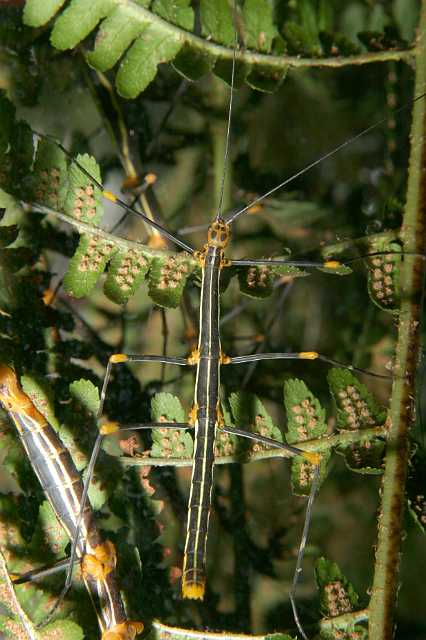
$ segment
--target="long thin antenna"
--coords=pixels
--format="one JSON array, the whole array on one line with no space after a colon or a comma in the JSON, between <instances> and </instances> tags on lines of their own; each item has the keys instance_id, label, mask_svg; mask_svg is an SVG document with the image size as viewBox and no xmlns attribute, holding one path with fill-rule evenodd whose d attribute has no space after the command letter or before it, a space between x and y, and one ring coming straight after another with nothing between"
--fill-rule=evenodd
<instances>
[{"instance_id":1,"label":"long thin antenna","mask_svg":"<svg viewBox=\"0 0 426 640\"><path fill-rule=\"evenodd\" d=\"M216 220L222 216L225 184L226 180L230 145L230 140L232 116L234 85L236 58L236 51L238 44L238 39L236 21L236 0L233 0L233 12L234 34L234 42L232 63L231 80L229 103L228 112L227 129L225 143L225 147L223 167L218 207L216 216Z\"/></svg>"},{"instance_id":2,"label":"long thin antenna","mask_svg":"<svg viewBox=\"0 0 426 640\"><path fill-rule=\"evenodd\" d=\"M344 148L351 145L360 138L375 129L388 122L388 115L361 131L355 135L336 146L276 186L257 198L240 210L232 213L225 218L226 223L231 224L240 216L248 211L252 207L279 190L290 184L299 177L305 174L313 168L332 156ZM426 91L418 96L412 99L402 106L392 112L395 116L408 108L416 102L426 96Z\"/></svg>"},{"instance_id":3,"label":"long thin antenna","mask_svg":"<svg viewBox=\"0 0 426 640\"><path fill-rule=\"evenodd\" d=\"M294 620L298 630L304 640L309 640L301 624L298 613L296 603L296 592L299 579L302 572L302 565L308 537L314 501L318 488L320 480L320 465L318 464L315 468L310 492L306 509L303 530L298 552L297 560L293 577L292 585L289 596L292 608Z\"/></svg>"}]
</instances>

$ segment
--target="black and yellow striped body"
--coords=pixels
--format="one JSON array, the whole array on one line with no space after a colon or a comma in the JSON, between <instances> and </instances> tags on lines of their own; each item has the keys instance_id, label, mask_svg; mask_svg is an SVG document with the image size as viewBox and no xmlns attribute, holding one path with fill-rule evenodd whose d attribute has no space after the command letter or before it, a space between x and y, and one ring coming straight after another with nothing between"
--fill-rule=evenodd
<instances>
[{"instance_id":1,"label":"black and yellow striped body","mask_svg":"<svg viewBox=\"0 0 426 640\"><path fill-rule=\"evenodd\" d=\"M205 561L213 476L215 431L220 421L218 410L220 377L220 366L222 358L219 329L219 316L220 312L219 295L220 272L224 262L224 248L229 240L229 227L219 219L209 229L208 243L205 247L201 259L203 270L201 291L199 337L197 353L197 365L193 413L195 432L193 467L188 512L187 530L184 557L182 584L183 598L202 599L204 595L205 581Z\"/></svg>"},{"instance_id":2,"label":"black and yellow striped body","mask_svg":"<svg viewBox=\"0 0 426 640\"><path fill-rule=\"evenodd\" d=\"M34 405L31 400L20 388L13 370L6 366L0 366L0 401L8 412L16 427L33 469L57 517L72 540L76 533L83 490L83 484L72 459L56 432ZM99 624L103 637L107 638L113 630L129 626L117 582L115 567L115 550L113 544L104 540L99 531L90 505L86 503L81 522L77 547L77 555L83 559L82 574L98 615ZM122 634L120 638L128 637Z\"/></svg>"}]
</instances>

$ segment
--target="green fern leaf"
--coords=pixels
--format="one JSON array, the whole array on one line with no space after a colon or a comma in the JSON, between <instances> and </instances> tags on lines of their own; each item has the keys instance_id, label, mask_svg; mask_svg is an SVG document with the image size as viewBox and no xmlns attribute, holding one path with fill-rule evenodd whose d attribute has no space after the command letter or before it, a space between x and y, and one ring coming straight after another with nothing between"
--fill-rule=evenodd
<instances>
[{"instance_id":1,"label":"green fern leaf","mask_svg":"<svg viewBox=\"0 0 426 640\"><path fill-rule=\"evenodd\" d=\"M243 12L246 32L245 36L246 44L249 48L267 53L270 52L273 40L278 35L278 31L273 23L272 7L267 0L245 0Z\"/></svg>"},{"instance_id":2,"label":"green fern leaf","mask_svg":"<svg viewBox=\"0 0 426 640\"><path fill-rule=\"evenodd\" d=\"M156 76L158 65L173 60L183 45L183 39L177 34L170 31L167 27L160 24L151 24L135 42L130 48L123 61L117 74L116 82L118 92L126 99L136 98L150 83Z\"/></svg>"}]
</instances>

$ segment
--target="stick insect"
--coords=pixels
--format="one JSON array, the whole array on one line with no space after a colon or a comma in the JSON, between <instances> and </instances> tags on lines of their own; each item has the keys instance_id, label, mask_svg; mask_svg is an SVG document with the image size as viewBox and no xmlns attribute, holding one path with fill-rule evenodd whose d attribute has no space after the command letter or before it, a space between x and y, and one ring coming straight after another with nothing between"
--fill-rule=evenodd
<instances>
[{"instance_id":1,"label":"stick insect","mask_svg":"<svg viewBox=\"0 0 426 640\"><path fill-rule=\"evenodd\" d=\"M186 242L185 244L187 246L188 246ZM195 358L198 356L194 356ZM176 361L175 364L177 364ZM181 244L181 246L182 246L182 245ZM241 360L241 362L242 362L242 361ZM183 364L183 363L182 362L182 364Z\"/></svg>"},{"instance_id":2,"label":"stick insect","mask_svg":"<svg viewBox=\"0 0 426 640\"><path fill-rule=\"evenodd\" d=\"M58 519L67 532L71 540L77 540L76 552L82 561L82 576L95 608L103 640L131 640L144 629L141 623L128 621L118 586L115 567L116 563L116 552L113 543L103 539L97 527L91 507L87 501L82 511L83 483L70 455L55 431L20 387L15 372L3 364L0 369L0 401L14 423L32 466L47 497ZM14 583L25 582L28 576L20 576Z\"/></svg>"}]
</instances>

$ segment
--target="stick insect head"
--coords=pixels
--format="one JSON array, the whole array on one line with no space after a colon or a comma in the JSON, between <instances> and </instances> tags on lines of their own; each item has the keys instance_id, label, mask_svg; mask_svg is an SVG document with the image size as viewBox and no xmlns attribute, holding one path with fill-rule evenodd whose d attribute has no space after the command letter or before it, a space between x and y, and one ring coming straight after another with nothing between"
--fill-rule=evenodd
<instances>
[{"instance_id":1,"label":"stick insect head","mask_svg":"<svg viewBox=\"0 0 426 640\"><path fill-rule=\"evenodd\" d=\"M231 233L230 226L226 223L224 219L219 217L213 221L208 230L208 245L211 246L223 249L228 245L230 238Z\"/></svg>"}]
</instances>

